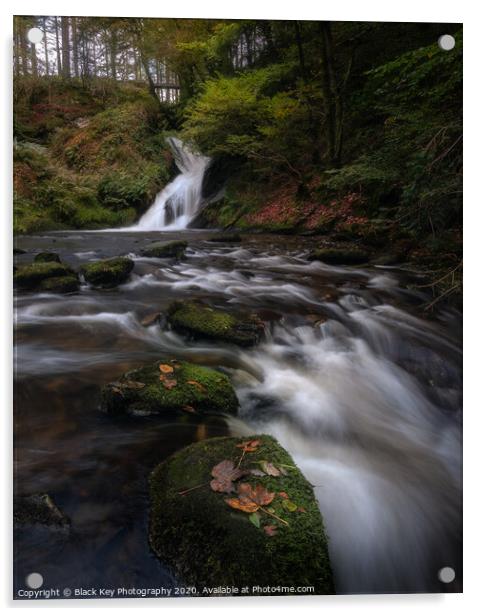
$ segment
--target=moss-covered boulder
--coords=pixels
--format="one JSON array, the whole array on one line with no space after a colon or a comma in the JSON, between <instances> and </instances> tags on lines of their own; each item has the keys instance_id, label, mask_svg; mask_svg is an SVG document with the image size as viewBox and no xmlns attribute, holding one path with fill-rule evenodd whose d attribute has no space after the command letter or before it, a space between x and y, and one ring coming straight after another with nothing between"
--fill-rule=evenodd
<instances>
[{"instance_id":1,"label":"moss-covered boulder","mask_svg":"<svg viewBox=\"0 0 482 616\"><path fill-rule=\"evenodd\" d=\"M18 267L14 275L14 283L20 288L30 290L37 290L47 279L63 277L72 277L76 278L76 273L70 268L63 264L55 262L48 262L44 263L34 263Z\"/></svg>"},{"instance_id":2,"label":"moss-covered boulder","mask_svg":"<svg viewBox=\"0 0 482 616\"><path fill-rule=\"evenodd\" d=\"M52 262L56 262L60 264L61 260L58 254L54 252L50 252L46 251L47 252L41 252L36 255L34 259L34 262L39 263Z\"/></svg>"},{"instance_id":3,"label":"moss-covered boulder","mask_svg":"<svg viewBox=\"0 0 482 616\"><path fill-rule=\"evenodd\" d=\"M66 276L62 276L49 278L42 281L38 286L38 290L53 293L69 293L78 291L80 284L79 279L75 276L70 275Z\"/></svg>"},{"instance_id":4,"label":"moss-covered boulder","mask_svg":"<svg viewBox=\"0 0 482 616\"><path fill-rule=\"evenodd\" d=\"M355 247L352 248L319 248L312 251L308 258L310 261L317 260L328 264L339 265L353 265L366 263L369 258L369 253L363 249Z\"/></svg>"},{"instance_id":5,"label":"moss-covered boulder","mask_svg":"<svg viewBox=\"0 0 482 616\"><path fill-rule=\"evenodd\" d=\"M216 370L186 362L179 362L175 360L161 360L154 363L126 373L117 381L108 384L102 390L101 409L108 413L115 414L148 415L174 412L205 413L236 413L239 404L234 390L228 377Z\"/></svg>"},{"instance_id":6,"label":"moss-covered boulder","mask_svg":"<svg viewBox=\"0 0 482 616\"><path fill-rule=\"evenodd\" d=\"M64 530L68 529L70 525L70 521L59 509L49 494L34 494L26 496L18 496L14 498L13 507L13 518L15 527L20 527L32 525L39 525Z\"/></svg>"},{"instance_id":7,"label":"moss-covered boulder","mask_svg":"<svg viewBox=\"0 0 482 616\"><path fill-rule=\"evenodd\" d=\"M81 267L81 271L86 281L95 287L110 288L117 286L127 281L134 267L134 263L129 257L118 257L97 261L92 263L86 264Z\"/></svg>"},{"instance_id":8,"label":"moss-covered boulder","mask_svg":"<svg viewBox=\"0 0 482 616\"><path fill-rule=\"evenodd\" d=\"M188 245L186 241L178 240L180 241L164 242L157 242L150 244L141 251L144 256L158 258L174 258L178 259L182 258Z\"/></svg>"},{"instance_id":9,"label":"moss-covered boulder","mask_svg":"<svg viewBox=\"0 0 482 616\"><path fill-rule=\"evenodd\" d=\"M192 301L176 301L169 305L167 319L172 329L179 333L187 335L194 339L204 339L222 341L247 347L258 343L264 332L263 322L253 314L247 317L238 317L224 311L214 309L208 306Z\"/></svg>"},{"instance_id":10,"label":"moss-covered boulder","mask_svg":"<svg viewBox=\"0 0 482 616\"><path fill-rule=\"evenodd\" d=\"M185 585L195 585L199 594L204 587L233 586L238 588L249 586L249 594L263 594L263 586L313 586L315 594L330 594L334 592L326 538L322 519L312 488L286 451L269 435L244 438L219 437L199 442L179 451L155 468L150 477L150 493L151 503L149 537L151 546L161 561L171 567L174 573ZM211 487L214 467L226 459L235 471L241 459L239 469L247 474L234 473L231 493L216 491ZM262 496L256 500L267 503L258 508L245 495L244 500L240 493ZM237 509L227 503L229 499L242 502L247 512ZM243 452L243 442L259 443ZM215 487L225 487L222 482ZM249 474L253 468L256 475Z\"/></svg>"}]
</instances>

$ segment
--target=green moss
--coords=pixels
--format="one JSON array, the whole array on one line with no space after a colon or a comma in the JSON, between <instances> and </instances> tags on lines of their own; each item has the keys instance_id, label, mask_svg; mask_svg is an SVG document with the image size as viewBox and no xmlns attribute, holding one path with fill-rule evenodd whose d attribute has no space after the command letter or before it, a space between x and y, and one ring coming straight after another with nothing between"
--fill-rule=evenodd
<instances>
[{"instance_id":1,"label":"green moss","mask_svg":"<svg viewBox=\"0 0 482 616\"><path fill-rule=\"evenodd\" d=\"M175 258L179 259L183 257L186 249L188 245L186 241L180 240L166 243L164 242L157 242L149 245L142 250L142 254L149 257L160 258Z\"/></svg>"},{"instance_id":2,"label":"green moss","mask_svg":"<svg viewBox=\"0 0 482 616\"><path fill-rule=\"evenodd\" d=\"M116 286L126 281L134 267L134 262L130 259L126 257L118 257L99 261L81 266L81 269L86 281L95 286L107 288Z\"/></svg>"},{"instance_id":3,"label":"green moss","mask_svg":"<svg viewBox=\"0 0 482 616\"><path fill-rule=\"evenodd\" d=\"M72 269L60 263L52 262L48 262L44 263L40 262L23 266L19 266L14 276L14 282L18 287L26 289L35 289L46 279L57 277L75 277L76 275Z\"/></svg>"},{"instance_id":4,"label":"green moss","mask_svg":"<svg viewBox=\"0 0 482 616\"><path fill-rule=\"evenodd\" d=\"M49 252L41 252L36 255L34 259L34 262L55 262L60 263L61 261L59 256L57 253Z\"/></svg>"},{"instance_id":5,"label":"green moss","mask_svg":"<svg viewBox=\"0 0 482 616\"><path fill-rule=\"evenodd\" d=\"M203 586L314 586L316 594L328 594L334 592L326 538L320 512L311 486L296 466L288 453L269 435L247 437L262 440L258 450L243 457L241 469L260 468L256 462L267 460L288 470L287 476L244 477L239 481L262 485L277 495L270 505L276 515L287 521L290 526L284 526L266 513L261 513L261 528L255 527L249 520L248 514L230 508L225 502L226 495L211 490L209 483L213 466L225 459L232 460L236 465L242 451L235 446L245 439L225 437L211 439L194 444L176 453L153 471L150 482L151 508L149 542L161 561L168 564L183 583L196 586L199 592ZM286 511L280 492L286 492L290 500L305 511ZM264 531L264 526L276 524L277 533L270 538ZM178 492L201 486L182 495Z\"/></svg>"},{"instance_id":6,"label":"green moss","mask_svg":"<svg viewBox=\"0 0 482 616\"><path fill-rule=\"evenodd\" d=\"M311 260L318 260L329 264L352 265L366 263L369 258L369 254L364 250L357 248L320 248L313 251L308 258Z\"/></svg>"},{"instance_id":7,"label":"green moss","mask_svg":"<svg viewBox=\"0 0 482 616\"><path fill-rule=\"evenodd\" d=\"M49 278L44 280L39 284L38 289L42 291L54 293L69 293L77 291L79 288L79 279L75 276L61 276L59 277L55 277Z\"/></svg>"},{"instance_id":8,"label":"green moss","mask_svg":"<svg viewBox=\"0 0 482 616\"><path fill-rule=\"evenodd\" d=\"M102 409L106 412L116 414L122 413L135 414L159 414L178 411L204 413L236 413L238 406L238 400L229 379L222 373L210 368L173 360L160 360L155 363L127 373L117 381L104 387L102 391ZM166 365L172 368L172 372L161 372L159 365ZM161 377L167 380L161 381Z\"/></svg>"},{"instance_id":9,"label":"green moss","mask_svg":"<svg viewBox=\"0 0 482 616\"><path fill-rule=\"evenodd\" d=\"M194 338L203 338L224 341L242 346L250 346L258 342L263 332L263 323L254 316L239 318L226 312L214 309L196 302L182 301L176 301L168 308L168 322L174 330L180 333L189 335Z\"/></svg>"}]
</instances>

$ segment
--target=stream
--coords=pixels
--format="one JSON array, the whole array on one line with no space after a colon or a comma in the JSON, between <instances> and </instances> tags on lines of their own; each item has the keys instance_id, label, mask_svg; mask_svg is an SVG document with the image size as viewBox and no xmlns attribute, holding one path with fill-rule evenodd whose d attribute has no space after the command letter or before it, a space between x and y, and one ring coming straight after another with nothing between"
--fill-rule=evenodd
<instances>
[{"instance_id":1,"label":"stream","mask_svg":"<svg viewBox=\"0 0 482 616\"><path fill-rule=\"evenodd\" d=\"M15 292L15 491L20 495L47 491L73 524L70 535L34 528L16 533L14 587L24 587L25 576L34 571L43 574L45 587L171 587L177 583L149 549L147 480L150 469L175 451L192 442L219 435L272 434L289 451L314 488L326 526L337 593L436 592L461 589L462 494L461 475L461 314L442 308L428 321L419 308L427 296L409 286L421 282L405 271L384 267L334 267L305 259L315 239L247 234L240 243L209 242L215 232L187 230L156 232L136 229L113 232L55 232L17 238L16 245L28 252L15 258L18 264L31 262L34 253L51 249L72 267L104 257L127 255L136 261L130 281L113 290L96 290L84 284L78 294L62 295ZM231 377L241 404L238 417L112 417L99 412L100 387L131 368L162 357L177 357L220 368ZM266 339L254 349L241 349L227 344L192 342L156 324L144 328L140 321L149 314L164 311L175 298L197 298L224 310L250 309L266 322ZM179 262L141 257L140 249L151 241L183 239L189 242L186 258ZM438 570L448 565L456 571L456 580L449 587L438 580Z\"/></svg>"}]
</instances>

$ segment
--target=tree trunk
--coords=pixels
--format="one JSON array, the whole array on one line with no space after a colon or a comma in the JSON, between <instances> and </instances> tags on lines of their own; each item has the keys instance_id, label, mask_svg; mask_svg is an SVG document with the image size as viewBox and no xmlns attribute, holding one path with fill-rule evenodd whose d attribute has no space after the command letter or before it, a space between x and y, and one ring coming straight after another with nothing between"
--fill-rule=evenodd
<instances>
[{"instance_id":1,"label":"tree trunk","mask_svg":"<svg viewBox=\"0 0 482 616\"><path fill-rule=\"evenodd\" d=\"M60 76L62 72L62 65L60 48L59 39L59 32L58 17L55 17L55 29L56 43L57 65L57 74Z\"/></svg>"},{"instance_id":2,"label":"tree trunk","mask_svg":"<svg viewBox=\"0 0 482 616\"><path fill-rule=\"evenodd\" d=\"M339 166L341 159L343 128L343 106L341 93L337 82L334 64L333 42L330 22L320 22L320 29L322 41L322 85L326 119L326 130L328 145L328 155L329 161L334 167Z\"/></svg>"},{"instance_id":3,"label":"tree trunk","mask_svg":"<svg viewBox=\"0 0 482 616\"><path fill-rule=\"evenodd\" d=\"M65 79L69 79L71 77L70 64L70 52L69 29L69 18L65 16L61 16L61 21L62 45L62 74Z\"/></svg>"},{"instance_id":4,"label":"tree trunk","mask_svg":"<svg viewBox=\"0 0 482 616\"><path fill-rule=\"evenodd\" d=\"M32 74L34 77L38 77L38 63L37 58L36 45L32 43L31 44L31 68Z\"/></svg>"},{"instance_id":5,"label":"tree trunk","mask_svg":"<svg viewBox=\"0 0 482 616\"><path fill-rule=\"evenodd\" d=\"M22 72L24 76L29 74L28 56L27 37L26 26L23 18L21 22L20 33L20 41L22 64Z\"/></svg>"},{"instance_id":6,"label":"tree trunk","mask_svg":"<svg viewBox=\"0 0 482 616\"><path fill-rule=\"evenodd\" d=\"M49 74L49 64L48 49L47 30L46 17L43 17L42 20L43 25L44 41L44 55L45 69L45 73L48 78Z\"/></svg>"},{"instance_id":7,"label":"tree trunk","mask_svg":"<svg viewBox=\"0 0 482 616\"><path fill-rule=\"evenodd\" d=\"M73 68L75 77L78 78L79 76L79 59L78 46L77 23L77 17L72 17L72 40L73 62Z\"/></svg>"},{"instance_id":8,"label":"tree trunk","mask_svg":"<svg viewBox=\"0 0 482 616\"><path fill-rule=\"evenodd\" d=\"M117 67L116 63L117 53L118 42L117 37L117 33L114 31L111 36L110 57L110 61L112 78L115 80L117 79Z\"/></svg>"}]
</instances>

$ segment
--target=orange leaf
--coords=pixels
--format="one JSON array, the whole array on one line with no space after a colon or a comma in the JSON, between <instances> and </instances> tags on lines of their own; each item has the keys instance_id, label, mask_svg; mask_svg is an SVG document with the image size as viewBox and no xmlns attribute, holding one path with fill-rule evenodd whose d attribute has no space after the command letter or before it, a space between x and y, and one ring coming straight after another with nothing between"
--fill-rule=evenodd
<instances>
[{"instance_id":1,"label":"orange leaf","mask_svg":"<svg viewBox=\"0 0 482 616\"><path fill-rule=\"evenodd\" d=\"M159 366L159 370L163 373L172 373L174 370L174 368L168 364L160 364Z\"/></svg>"},{"instance_id":2,"label":"orange leaf","mask_svg":"<svg viewBox=\"0 0 482 616\"><path fill-rule=\"evenodd\" d=\"M177 380L175 379L164 379L163 382L164 387L169 390L173 389L177 384Z\"/></svg>"},{"instance_id":3,"label":"orange leaf","mask_svg":"<svg viewBox=\"0 0 482 616\"><path fill-rule=\"evenodd\" d=\"M198 382L194 380L188 380L186 383L196 387L198 390L204 393L206 390L205 386Z\"/></svg>"},{"instance_id":4,"label":"orange leaf","mask_svg":"<svg viewBox=\"0 0 482 616\"><path fill-rule=\"evenodd\" d=\"M263 506L268 505L272 502L275 496L275 492L269 492L265 487L258 483L254 488L248 483L243 483L238 486L238 492L240 499L244 499L249 500L255 503L259 506Z\"/></svg>"},{"instance_id":5,"label":"orange leaf","mask_svg":"<svg viewBox=\"0 0 482 616\"><path fill-rule=\"evenodd\" d=\"M289 497L287 493L283 491L278 493L280 497L282 497L284 499L289 499Z\"/></svg>"},{"instance_id":6,"label":"orange leaf","mask_svg":"<svg viewBox=\"0 0 482 616\"><path fill-rule=\"evenodd\" d=\"M236 445L237 448L241 448L246 452L255 452L261 443L261 441L259 440L251 440Z\"/></svg>"},{"instance_id":7,"label":"orange leaf","mask_svg":"<svg viewBox=\"0 0 482 616\"><path fill-rule=\"evenodd\" d=\"M259 508L257 504L251 501L247 500L243 500L236 498L231 498L224 501L231 507L242 511L248 513L252 513L256 512Z\"/></svg>"}]
</instances>

